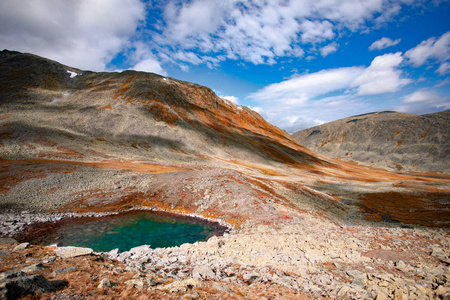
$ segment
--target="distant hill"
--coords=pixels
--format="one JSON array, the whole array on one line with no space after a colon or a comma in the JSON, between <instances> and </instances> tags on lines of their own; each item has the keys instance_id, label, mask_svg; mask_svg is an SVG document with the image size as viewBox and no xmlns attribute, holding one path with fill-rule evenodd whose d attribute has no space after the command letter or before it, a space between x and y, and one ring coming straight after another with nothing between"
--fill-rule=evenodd
<instances>
[{"instance_id":1,"label":"distant hill","mask_svg":"<svg viewBox=\"0 0 450 300\"><path fill-rule=\"evenodd\" d=\"M397 171L433 171L450 172L450 110L424 115L417 115L385 111L354 116L299 131L292 135L299 143L313 151L329 157L357 161L366 165L384 168Z\"/></svg>"}]
</instances>

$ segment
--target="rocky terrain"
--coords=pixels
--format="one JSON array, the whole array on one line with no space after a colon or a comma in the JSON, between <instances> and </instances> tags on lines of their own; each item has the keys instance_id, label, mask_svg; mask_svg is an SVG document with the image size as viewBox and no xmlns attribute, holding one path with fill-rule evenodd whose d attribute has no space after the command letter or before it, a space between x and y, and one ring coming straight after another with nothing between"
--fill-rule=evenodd
<instances>
[{"instance_id":1,"label":"rocky terrain","mask_svg":"<svg viewBox=\"0 0 450 300\"><path fill-rule=\"evenodd\" d=\"M450 173L450 110L441 112L423 115L417 115L387 111L365 114L346 118L299 131L293 134L294 138L301 144L317 153L330 157L346 160L354 160L365 165L383 168L394 171L433 171Z\"/></svg>"},{"instance_id":2,"label":"rocky terrain","mask_svg":"<svg viewBox=\"0 0 450 300\"><path fill-rule=\"evenodd\" d=\"M324 157L305 148L285 132L267 123L254 111L219 98L208 88L153 74L127 71L120 73L97 73L79 70L33 55L2 50L0 59L0 235L18 240L1 240L0 252L0 295L11 295L11 290L21 290L21 296L39 299L147 298L188 299L436 299L450 297L449 275L450 178L447 174L396 173ZM76 256L61 254L78 250L52 246L25 244L33 232L32 224L87 215L100 216L134 209L168 211L218 221L230 228L230 232L221 237L173 248L153 249L145 245L126 252L93 253L85 248Z\"/></svg>"}]
</instances>

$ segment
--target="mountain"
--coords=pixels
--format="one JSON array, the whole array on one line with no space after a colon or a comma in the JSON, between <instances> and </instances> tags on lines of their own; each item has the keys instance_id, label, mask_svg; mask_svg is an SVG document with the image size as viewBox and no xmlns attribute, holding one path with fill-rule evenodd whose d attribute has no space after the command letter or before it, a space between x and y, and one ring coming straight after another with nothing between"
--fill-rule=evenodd
<instances>
[{"instance_id":1,"label":"mountain","mask_svg":"<svg viewBox=\"0 0 450 300\"><path fill-rule=\"evenodd\" d=\"M251 109L236 105L215 95L209 88L150 73L127 71L120 73L98 73L78 70L37 56L2 50L0 57L0 104L3 112L9 112L2 120L1 133L2 137L1 157L14 159L38 157L45 158L64 158L80 160L98 160L106 158L171 161L203 161L207 158L238 159L256 162L287 163L321 163L317 156L302 147L285 132L268 123Z\"/></svg>"},{"instance_id":2,"label":"mountain","mask_svg":"<svg viewBox=\"0 0 450 300\"><path fill-rule=\"evenodd\" d=\"M346 160L354 160L369 166L384 168L397 171L434 171L450 173L450 109L442 112L423 115L417 115L385 111L354 116L299 131L292 135L299 143L313 151L326 156Z\"/></svg>"}]
</instances>

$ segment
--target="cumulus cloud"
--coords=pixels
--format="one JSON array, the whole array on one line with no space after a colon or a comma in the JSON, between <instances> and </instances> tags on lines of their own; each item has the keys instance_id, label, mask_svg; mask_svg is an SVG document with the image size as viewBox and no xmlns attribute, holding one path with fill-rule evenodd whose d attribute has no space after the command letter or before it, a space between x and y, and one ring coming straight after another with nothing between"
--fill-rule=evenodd
<instances>
[{"instance_id":1,"label":"cumulus cloud","mask_svg":"<svg viewBox=\"0 0 450 300\"><path fill-rule=\"evenodd\" d=\"M442 75L444 75L450 73L450 62L443 62L440 66L436 71L438 73Z\"/></svg>"},{"instance_id":2,"label":"cumulus cloud","mask_svg":"<svg viewBox=\"0 0 450 300\"><path fill-rule=\"evenodd\" d=\"M328 45L323 47L320 50L320 54L321 52L322 57L325 57L332 53L336 52L339 46L340 45L336 43L332 43Z\"/></svg>"},{"instance_id":3,"label":"cumulus cloud","mask_svg":"<svg viewBox=\"0 0 450 300\"><path fill-rule=\"evenodd\" d=\"M436 90L428 89L420 89L404 97L403 98L401 105L394 108L398 111L403 112L419 114L436 112L441 111L446 109L450 109L450 98L441 96Z\"/></svg>"},{"instance_id":4,"label":"cumulus cloud","mask_svg":"<svg viewBox=\"0 0 450 300\"><path fill-rule=\"evenodd\" d=\"M353 86L358 87L358 95L372 95L381 94L398 91L402 87L410 83L410 79L402 78L401 70L397 69L403 60L402 53L398 52L394 54L386 54L381 56L377 56L372 62L370 66L353 82Z\"/></svg>"},{"instance_id":5,"label":"cumulus cloud","mask_svg":"<svg viewBox=\"0 0 450 300\"><path fill-rule=\"evenodd\" d=\"M0 1L0 44L2 48L41 55L78 68L94 70L105 70L107 64L113 57L127 46L130 37L134 35L139 24L145 18L145 5L138 0L111 1L107 0L99 0L91 1L87 0L71 1L44 0L40 1L25 0L23 1Z\"/></svg>"},{"instance_id":6,"label":"cumulus cloud","mask_svg":"<svg viewBox=\"0 0 450 300\"><path fill-rule=\"evenodd\" d=\"M450 31L437 38L433 37L421 42L420 44L406 52L405 55L412 63L415 67L421 66L430 61L436 61L441 62L441 65L437 71L441 74L445 74L449 71L450 49Z\"/></svg>"},{"instance_id":7,"label":"cumulus cloud","mask_svg":"<svg viewBox=\"0 0 450 300\"><path fill-rule=\"evenodd\" d=\"M365 29L374 22L383 23L382 19L387 21L400 12L401 5L415 5L403 0L311 0L297 1L275 0L261 2L250 0L235 0L231 1L213 0L194 0L182 3L172 2L168 3L164 10L165 26L154 37L161 49L167 53L173 54L174 50L184 52L195 52L210 55L212 52L219 62L225 59L240 59L256 64L275 64L278 57L302 57L307 52L308 56L315 56L319 54L325 56L337 50L337 45L334 40L340 33ZM208 63L208 59L203 59L201 63ZM390 15L383 18L386 12Z\"/></svg>"},{"instance_id":8,"label":"cumulus cloud","mask_svg":"<svg viewBox=\"0 0 450 300\"><path fill-rule=\"evenodd\" d=\"M128 58L128 62L133 65L132 70L147 72L156 73L164 76L168 75L167 71L163 68L161 64L152 52L148 45L140 41L136 41L130 49L127 54Z\"/></svg>"},{"instance_id":9,"label":"cumulus cloud","mask_svg":"<svg viewBox=\"0 0 450 300\"><path fill-rule=\"evenodd\" d=\"M421 89L416 91L411 94L408 95L403 98L403 104L410 104L427 103L440 101L443 99L434 91L425 89Z\"/></svg>"},{"instance_id":10,"label":"cumulus cloud","mask_svg":"<svg viewBox=\"0 0 450 300\"><path fill-rule=\"evenodd\" d=\"M295 105L302 104L315 97L327 94L331 92L347 89L356 78L363 72L363 68L359 67L349 67L347 68L341 68L324 70L314 73L298 76L282 82L269 85L258 91L250 95L249 97L260 102L271 102L277 99L278 103L285 105Z\"/></svg>"},{"instance_id":11,"label":"cumulus cloud","mask_svg":"<svg viewBox=\"0 0 450 300\"><path fill-rule=\"evenodd\" d=\"M297 76L279 83L269 85L250 95L249 99L253 101L258 111L270 122L290 132L317 125L321 122L326 122L356 114L369 109L362 96L397 92L411 80L402 77L402 72L398 68L403 59L401 53L380 55L374 58L369 67L358 66L323 70L318 72Z\"/></svg>"},{"instance_id":12,"label":"cumulus cloud","mask_svg":"<svg viewBox=\"0 0 450 300\"><path fill-rule=\"evenodd\" d=\"M349 89L353 81L364 71L364 67L349 67L343 68L331 69L295 77L282 82L269 85L258 91L248 97L257 104L253 109L259 113L270 122L284 129L290 133L300 129L318 125L326 121L329 121L332 115L344 117L348 113L350 113L357 109L362 107L352 100L350 95L342 96L334 96L335 93L342 94L346 94L345 90ZM318 118L319 114L322 118Z\"/></svg>"},{"instance_id":13,"label":"cumulus cloud","mask_svg":"<svg viewBox=\"0 0 450 300\"><path fill-rule=\"evenodd\" d=\"M134 67L130 68L133 70L147 72L156 73L162 75L167 76L167 72L163 69L160 63L154 58L148 58L138 62Z\"/></svg>"},{"instance_id":14,"label":"cumulus cloud","mask_svg":"<svg viewBox=\"0 0 450 300\"><path fill-rule=\"evenodd\" d=\"M400 43L401 42L401 38L394 40L384 37L380 39L374 42L373 42L369 48L369 50L381 50L389 47L394 46Z\"/></svg>"}]
</instances>

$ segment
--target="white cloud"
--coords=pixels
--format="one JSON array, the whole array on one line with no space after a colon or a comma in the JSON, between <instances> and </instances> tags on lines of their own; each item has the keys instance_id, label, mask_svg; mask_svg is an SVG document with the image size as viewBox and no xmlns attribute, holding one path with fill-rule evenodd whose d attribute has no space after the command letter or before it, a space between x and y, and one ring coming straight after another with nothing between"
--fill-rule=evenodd
<instances>
[{"instance_id":1,"label":"white cloud","mask_svg":"<svg viewBox=\"0 0 450 300\"><path fill-rule=\"evenodd\" d=\"M413 113L418 114L429 113L450 109L450 98L446 97L442 97L436 90L426 89L420 89L404 97L402 103L393 109L402 112Z\"/></svg>"},{"instance_id":2,"label":"white cloud","mask_svg":"<svg viewBox=\"0 0 450 300\"><path fill-rule=\"evenodd\" d=\"M128 53L128 60L130 64L135 65L131 69L133 70L147 72L156 73L165 76L169 75L166 70L164 70L161 64L153 54L150 48L144 43L140 41L136 41L131 49Z\"/></svg>"},{"instance_id":3,"label":"white cloud","mask_svg":"<svg viewBox=\"0 0 450 300\"><path fill-rule=\"evenodd\" d=\"M403 59L400 52L375 57L369 67L349 67L324 70L314 73L306 74L291 78L282 82L269 85L250 95L249 99L253 101L257 110L270 122L290 132L309 127L348 116L371 111L370 106L366 104L364 95L372 95L396 92L411 81L402 77L402 73L398 68Z\"/></svg>"},{"instance_id":4,"label":"white cloud","mask_svg":"<svg viewBox=\"0 0 450 300\"><path fill-rule=\"evenodd\" d=\"M328 21L313 21L305 20L300 24L299 28L301 32L301 38L302 42L307 43L316 43L331 39L336 35L333 31L333 24Z\"/></svg>"},{"instance_id":5,"label":"white cloud","mask_svg":"<svg viewBox=\"0 0 450 300\"><path fill-rule=\"evenodd\" d=\"M425 89L421 89L414 92L413 93L408 95L403 98L403 104L413 104L424 103L437 102L442 101L442 98L434 91Z\"/></svg>"},{"instance_id":6,"label":"white cloud","mask_svg":"<svg viewBox=\"0 0 450 300\"><path fill-rule=\"evenodd\" d=\"M353 82L353 86L358 88L358 95L373 95L399 91L401 87L402 87L411 82L409 79L401 78L401 71L396 68L403 62L403 58L400 52L393 54L387 54L375 57L370 66Z\"/></svg>"},{"instance_id":7,"label":"white cloud","mask_svg":"<svg viewBox=\"0 0 450 300\"><path fill-rule=\"evenodd\" d=\"M400 38L395 40L393 40L389 38L384 37L372 43L370 47L369 46L369 50L381 50L389 47L394 46L400 43L401 41L401 39Z\"/></svg>"},{"instance_id":8,"label":"white cloud","mask_svg":"<svg viewBox=\"0 0 450 300\"><path fill-rule=\"evenodd\" d=\"M378 24L389 21L392 17L399 13L402 5L419 5L417 3L400 0L305 0L301 1L271 0L266 1L238 0L223 1L219 0L193 0L185 3L169 2L165 8L165 25L161 33L157 33L154 37L162 51L171 56L175 52L193 52L216 56L221 61L225 59L240 59L257 64L275 64L278 57L303 57L306 48L308 56L327 55L337 50L337 45L334 40L344 32L368 29L373 22ZM202 59L202 63L209 63L209 59ZM182 59L174 58L182 63Z\"/></svg>"},{"instance_id":9,"label":"white cloud","mask_svg":"<svg viewBox=\"0 0 450 300\"><path fill-rule=\"evenodd\" d=\"M302 104L313 98L333 92L345 89L347 89L356 78L362 73L364 69L360 67L350 67L346 68L341 68L324 70L314 73L303 75L278 83L272 84L250 95L249 97L260 102L271 102L277 99L281 103L285 105L295 105Z\"/></svg>"},{"instance_id":10,"label":"white cloud","mask_svg":"<svg viewBox=\"0 0 450 300\"><path fill-rule=\"evenodd\" d=\"M118 53L127 47L129 38L134 35L139 24L145 18L145 5L138 0L126 0L122 1L96 0L65 1L47 0L36 1L32 0L22 1L0 1L0 44L2 48L25 52L29 52L50 58L74 67L93 70L105 70L107 63Z\"/></svg>"},{"instance_id":11,"label":"white cloud","mask_svg":"<svg viewBox=\"0 0 450 300\"><path fill-rule=\"evenodd\" d=\"M336 52L339 46L340 45L336 43L332 43L328 45L323 47L320 50L320 54L321 52L322 57L325 57L332 53Z\"/></svg>"},{"instance_id":12,"label":"white cloud","mask_svg":"<svg viewBox=\"0 0 450 300\"><path fill-rule=\"evenodd\" d=\"M156 73L165 76L167 76L167 72L163 69L159 62L154 58L147 58L137 63L132 69L133 70L147 72Z\"/></svg>"},{"instance_id":13,"label":"white cloud","mask_svg":"<svg viewBox=\"0 0 450 300\"><path fill-rule=\"evenodd\" d=\"M259 113L270 122L282 128L291 133L300 129L318 125L333 118L332 116L345 116L362 106L353 100L351 95L345 91L350 88L353 81L364 71L364 67L350 67L348 68L343 68L324 70L314 73L298 76L285 81L267 86L248 97L257 104L253 109ZM329 96L336 93L341 94L341 96Z\"/></svg>"},{"instance_id":14,"label":"white cloud","mask_svg":"<svg viewBox=\"0 0 450 300\"><path fill-rule=\"evenodd\" d=\"M450 62L443 62L437 70L436 72L442 75L444 75L450 73Z\"/></svg>"},{"instance_id":15,"label":"white cloud","mask_svg":"<svg viewBox=\"0 0 450 300\"><path fill-rule=\"evenodd\" d=\"M435 60L442 63L437 72L444 74L448 72L448 66L450 58L450 31L441 36L438 40L434 37L433 37L421 42L420 44L406 52L405 55L412 63L416 67L424 65L427 62L431 60Z\"/></svg>"}]
</instances>

